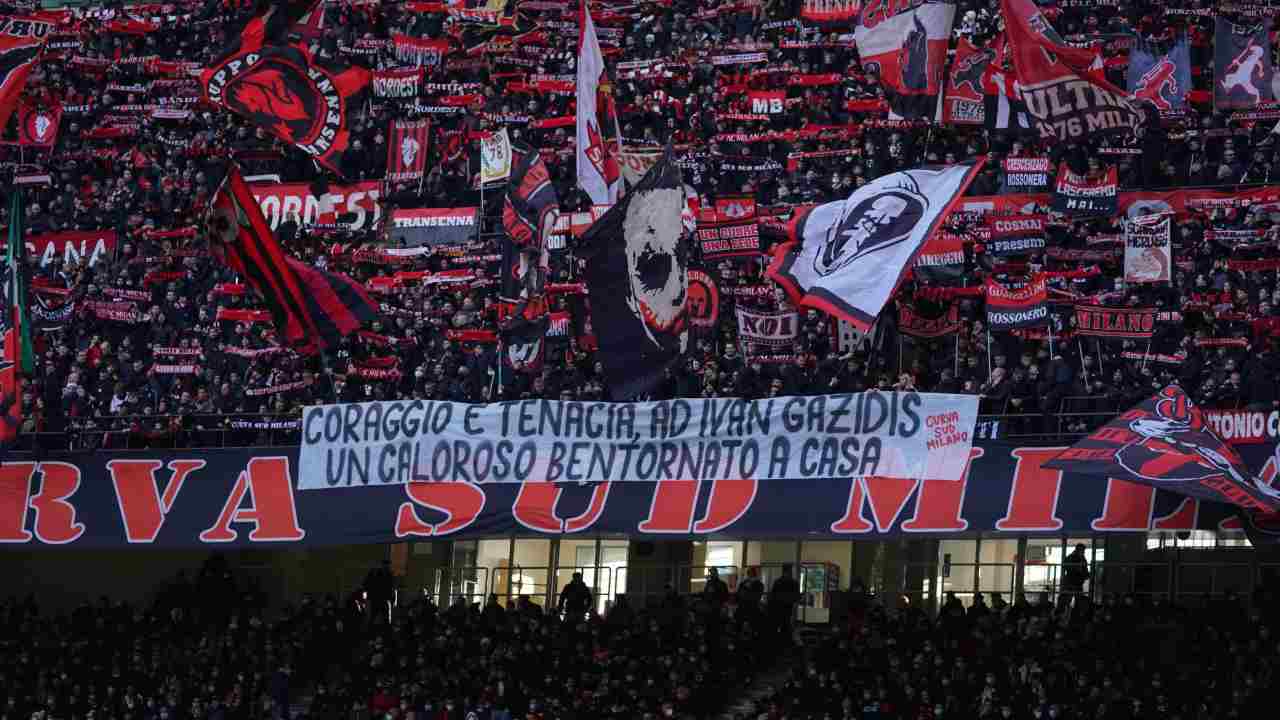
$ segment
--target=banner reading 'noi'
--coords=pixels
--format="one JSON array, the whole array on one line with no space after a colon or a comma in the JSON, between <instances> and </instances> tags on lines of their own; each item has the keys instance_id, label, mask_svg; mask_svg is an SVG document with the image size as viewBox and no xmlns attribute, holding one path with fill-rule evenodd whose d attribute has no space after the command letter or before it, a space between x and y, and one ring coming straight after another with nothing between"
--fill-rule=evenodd
<instances>
[{"instance_id":1,"label":"banner reading 'noi'","mask_svg":"<svg viewBox=\"0 0 1280 720\"><path fill-rule=\"evenodd\" d=\"M299 490L420 482L633 481L861 477L960 480L971 449L978 405L976 396L920 393L870 393L761 399L698 399L635 403L569 402L532 400L484 405L429 401L399 401L317 406L303 411Z\"/></svg>"}]
</instances>

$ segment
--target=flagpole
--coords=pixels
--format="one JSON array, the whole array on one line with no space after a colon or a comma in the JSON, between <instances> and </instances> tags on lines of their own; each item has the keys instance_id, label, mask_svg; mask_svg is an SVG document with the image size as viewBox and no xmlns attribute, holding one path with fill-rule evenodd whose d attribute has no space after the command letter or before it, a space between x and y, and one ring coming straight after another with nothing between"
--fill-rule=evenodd
<instances>
[{"instance_id":1,"label":"flagpole","mask_svg":"<svg viewBox=\"0 0 1280 720\"><path fill-rule=\"evenodd\" d=\"M1081 368L1085 383L1089 382L1088 381L1088 376L1087 369L1084 362L1085 357L1083 349L1083 340L1078 341L1078 348L1081 360Z\"/></svg>"},{"instance_id":2,"label":"flagpole","mask_svg":"<svg viewBox=\"0 0 1280 720\"><path fill-rule=\"evenodd\" d=\"M1050 359L1052 359L1054 353L1053 336L1053 322L1051 317L1047 327L1048 329L1048 341L1049 347Z\"/></svg>"},{"instance_id":3,"label":"flagpole","mask_svg":"<svg viewBox=\"0 0 1280 720\"><path fill-rule=\"evenodd\" d=\"M986 329L986 352L988 368L988 381L992 372L991 343L991 334L988 326Z\"/></svg>"},{"instance_id":4,"label":"flagpole","mask_svg":"<svg viewBox=\"0 0 1280 720\"><path fill-rule=\"evenodd\" d=\"M1144 353L1142 368L1145 371L1150 353L1151 345L1151 339L1149 339L1146 350Z\"/></svg>"},{"instance_id":5,"label":"flagpole","mask_svg":"<svg viewBox=\"0 0 1280 720\"><path fill-rule=\"evenodd\" d=\"M959 376L959 342L960 332L956 332L955 335L954 367L954 372L957 380Z\"/></svg>"}]
</instances>

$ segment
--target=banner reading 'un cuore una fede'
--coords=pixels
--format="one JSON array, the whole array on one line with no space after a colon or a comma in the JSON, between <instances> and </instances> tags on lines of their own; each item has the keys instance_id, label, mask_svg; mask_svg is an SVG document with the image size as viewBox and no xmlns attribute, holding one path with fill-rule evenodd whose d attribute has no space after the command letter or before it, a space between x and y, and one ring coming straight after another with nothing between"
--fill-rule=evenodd
<instances>
[{"instance_id":1,"label":"banner reading 'un cuore una fede'","mask_svg":"<svg viewBox=\"0 0 1280 720\"><path fill-rule=\"evenodd\" d=\"M777 538L934 537L977 532L1013 538L1036 533L1069 534L1241 529L1240 517L1228 505L1196 500L1124 480L1096 478L1043 467L1066 447L1024 447L980 439L970 452L961 480L819 477L778 482L750 480L554 483L532 476L522 483L440 483L380 484L315 492L297 492L298 449L147 450L47 455L37 461L15 452L0 467L0 551L154 548L202 548L207 549L307 547L502 536L622 535L656 540L676 536ZM1274 442L1239 447L1243 460L1267 483L1275 480ZM1255 531L1280 540L1280 526L1254 527Z\"/></svg>"},{"instance_id":2,"label":"banner reading 'un cuore una fede'","mask_svg":"<svg viewBox=\"0 0 1280 720\"><path fill-rule=\"evenodd\" d=\"M551 481L634 481L742 479L781 480L810 477L870 476L910 479L958 479L970 449L978 409L975 396L922 393L868 393L750 400L723 398L620 403L533 400L483 405L430 401L396 401L316 406L303 411L299 489L312 490L408 482L522 482L531 476Z\"/></svg>"}]
</instances>

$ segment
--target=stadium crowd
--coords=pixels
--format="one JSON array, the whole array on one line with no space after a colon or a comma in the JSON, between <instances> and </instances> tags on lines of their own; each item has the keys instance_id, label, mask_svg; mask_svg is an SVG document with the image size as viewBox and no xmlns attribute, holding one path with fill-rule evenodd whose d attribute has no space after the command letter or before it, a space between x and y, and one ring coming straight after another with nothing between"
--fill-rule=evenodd
<instances>
[{"instance_id":1,"label":"stadium crowd","mask_svg":"<svg viewBox=\"0 0 1280 720\"><path fill-rule=\"evenodd\" d=\"M559 607L549 611L524 596L502 604L495 595L480 603L460 596L444 607L424 597L389 607L374 569L365 585L345 598L307 596L298 604L281 606L215 556L190 579L181 573L136 607L103 598L62 615L43 609L35 597L0 601L0 648L10 660L0 671L0 720L157 720L508 720L708 718L742 705L742 691L765 675L779 678L740 720L933 720L949 718L1040 720L1266 717L1276 670L1274 598L1261 592L1249 605L1233 593L1184 606L1132 595L1076 598L977 596L966 606L950 592L935 619L904 599L888 605L855 582L848 609L817 635L794 634L787 616L799 594L793 580L779 580L768 592L753 575L733 588L710 576L701 593L655 597L639 608L620 595L601 615L588 588L562 587Z\"/></svg>"},{"instance_id":2,"label":"stadium crowd","mask_svg":"<svg viewBox=\"0 0 1280 720\"><path fill-rule=\"evenodd\" d=\"M781 649L783 642L761 623L734 622L727 613L728 590L681 597L673 592L647 606L632 608L622 595L603 617L587 609L595 603L572 600L551 613L526 597L500 604L496 594L480 604L459 596L444 608L425 597L378 612L377 582L346 597L309 597L281 608L215 556L192 579L182 575L156 590L151 604L131 606L103 598L60 616L42 610L35 597L0 601L0 647L11 660L0 672L0 718L7 720L84 720L95 718L190 720L419 720L506 719L710 717L766 658L766 638Z\"/></svg>"},{"instance_id":3,"label":"stadium crowd","mask_svg":"<svg viewBox=\"0 0 1280 720\"><path fill-rule=\"evenodd\" d=\"M848 627L832 627L830 636L807 652L764 705L767 712L759 717L816 720L866 719L929 720L950 718L1038 720L1140 720L1148 718L1265 718L1278 655L1272 633L1276 615L1260 596L1250 612L1243 611L1243 599L1232 595L1192 608L1127 596L1057 607L1046 592L1033 601L1021 595L1011 601L993 593L990 604L980 593L967 608L950 593L936 621L910 605L890 610L870 604L856 607Z\"/></svg>"},{"instance_id":4,"label":"stadium crowd","mask_svg":"<svg viewBox=\"0 0 1280 720\"><path fill-rule=\"evenodd\" d=\"M62 32L28 80L26 102L65 108L53 148L0 146L5 160L52 173L52 184L27 189L27 233L114 229L120 241L114 251L68 264L59 256L31 257L37 369L23 396L23 433L76 431L112 442L169 443L187 431L289 429L299 407L314 403L403 397L479 401L507 398L597 399L609 396L580 293L552 295L552 312L569 312L571 331L549 340L542 371L522 374L503 367L492 340L472 341L497 324L496 274L502 193L475 190L472 134L507 126L513 138L543 151L564 213L590 206L574 183L571 125L533 121L573 116L573 95L531 83L508 89L512 77L572 78L576 54L573 2L515 3L522 22L538 30L512 49L467 54L455 49L490 38L428 3L328 2L319 55L380 69L399 66L392 35L451 41L455 50L429 66L419 98L374 98L354 111L344 181L318 170L306 155L220 108L192 101L189 113L120 115L164 102L193 100L181 81L156 82L154 60L202 65L238 34L255 9L214 0L135 7L154 24L124 22L123 7L76 12L79 32ZM990 156L969 195L991 195L1003 190L1002 158L1044 156L1088 174L1117 161L1122 188L1235 187L1270 182L1280 160L1269 122L1236 122L1201 105L1167 127L1151 126L1131 152L1110 159L1097 144L1063 145L1001 130L885 121L877 79L861 71L847 28L815 28L800 15L811 4L793 0L722 2L667 1L603 4L599 33L610 64L631 63L612 82L626 148L675 146L685 178L709 205L717 196L754 195L761 218L784 218L795 205L839 199L877 175L922 164ZM1052 298L1160 309L1163 320L1151 341L1047 338L1042 334L987 332L981 298L948 296L922 274L902 286L895 301L928 315L958 305L960 326L955 334L930 340L903 337L890 327L852 341L840 339L829 316L805 309L797 341L781 353L761 354L740 346L732 307L785 311L789 301L764 275L763 256L701 263L721 287L719 321L695 331L685 363L670 373L661 393L670 396L762 396L901 388L982 394L986 413L1114 412L1176 378L1208 407L1272 409L1280 402L1280 362L1272 331L1280 325L1280 280L1270 260L1278 258L1275 242L1228 253L1206 230L1276 227L1280 207L1259 203L1183 213L1176 226L1178 261L1171 284L1125 285L1116 255L1050 285ZM451 95L476 95L462 111L433 115L429 171L423 182L387 183L380 199L382 218L394 208L484 206L485 227L465 248L390 265L358 250L384 241L371 221L357 231L286 215L275 229L286 248L310 264L346 272L377 291L383 318L323 354L304 357L278 347L270 324L235 313L256 307L232 273L211 258L197 232L228 155L253 175L273 175L285 182L332 184L383 178L389 119L418 116L444 86ZM1206 66L1213 19L1161 12L1195 3L1128 2L1112 6L1048 8L1065 37L1135 34L1158 43L1188 31L1195 65ZM996 3L959 1L955 33L981 46L1000 27ZM1119 217L1052 224L1048 246L1084 251L1089 237L1120 233ZM369 282L400 271L474 268L478 277L470 283L388 286ZM572 288L584 275L571 241L552 254L549 282ZM969 240L959 283L972 287L1002 268ZM743 89L786 88L785 112L752 116ZM1026 269L1079 270L1081 263L1038 252L1011 264ZM767 52L767 68L708 62L712 55ZM1052 320L1061 335L1071 328L1070 304ZM1123 86L1123 63L1107 63L1113 78ZM760 223L768 246L771 223Z\"/></svg>"}]
</instances>

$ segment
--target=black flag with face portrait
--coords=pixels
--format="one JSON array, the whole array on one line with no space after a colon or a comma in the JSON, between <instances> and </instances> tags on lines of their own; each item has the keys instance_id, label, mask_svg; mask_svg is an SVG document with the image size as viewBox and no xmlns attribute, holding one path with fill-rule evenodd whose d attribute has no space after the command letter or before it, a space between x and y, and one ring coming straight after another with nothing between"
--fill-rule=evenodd
<instances>
[{"instance_id":1,"label":"black flag with face portrait","mask_svg":"<svg viewBox=\"0 0 1280 720\"><path fill-rule=\"evenodd\" d=\"M587 258L587 278L591 316L612 399L619 402L640 399L651 395L662 381L665 371L678 361L687 344L688 244L682 215L687 201L681 175L669 149L635 186L587 230L580 241L580 253Z\"/></svg>"}]
</instances>

